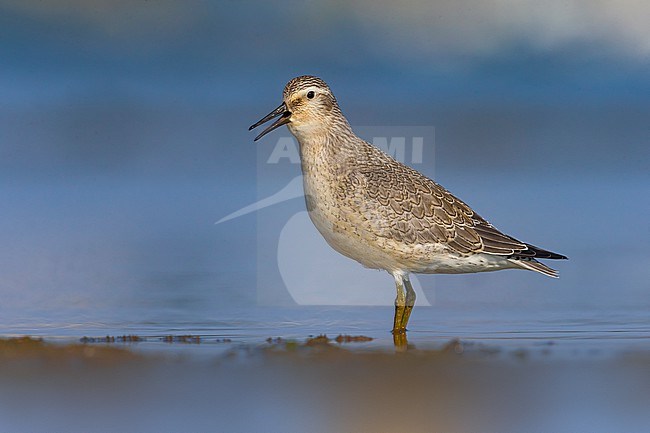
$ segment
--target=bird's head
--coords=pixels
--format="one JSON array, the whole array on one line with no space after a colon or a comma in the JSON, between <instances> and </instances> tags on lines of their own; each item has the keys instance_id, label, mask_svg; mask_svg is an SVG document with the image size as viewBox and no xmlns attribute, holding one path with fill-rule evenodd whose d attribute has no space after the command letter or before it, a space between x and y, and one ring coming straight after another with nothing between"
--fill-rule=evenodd
<instances>
[{"instance_id":1,"label":"bird's head","mask_svg":"<svg viewBox=\"0 0 650 433\"><path fill-rule=\"evenodd\" d=\"M283 103L273 111L249 128L250 130L277 117L279 118L256 137L255 141L275 129L286 124L292 133L297 137L320 134L326 131L330 126L332 119L342 117L337 102L328 85L320 78L313 76L306 75L297 77L289 81L283 90Z\"/></svg>"}]
</instances>

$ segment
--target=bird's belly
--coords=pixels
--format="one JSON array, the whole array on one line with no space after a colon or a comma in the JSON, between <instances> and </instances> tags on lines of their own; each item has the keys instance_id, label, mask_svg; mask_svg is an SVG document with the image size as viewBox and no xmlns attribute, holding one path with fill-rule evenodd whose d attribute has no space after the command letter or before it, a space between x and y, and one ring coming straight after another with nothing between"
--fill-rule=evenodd
<instances>
[{"instance_id":1,"label":"bird's belly","mask_svg":"<svg viewBox=\"0 0 650 433\"><path fill-rule=\"evenodd\" d=\"M318 207L309 209L309 215L311 220L316 228L331 247L338 252L343 255L359 262L365 267L379 269L386 269L394 267L390 265L391 259L385 253L374 246L372 237L367 234L360 233L359 228L352 224L348 221L340 218L332 212L328 212L328 210Z\"/></svg>"},{"instance_id":2,"label":"bird's belly","mask_svg":"<svg viewBox=\"0 0 650 433\"><path fill-rule=\"evenodd\" d=\"M422 273L432 273L449 274L472 273L493 271L517 267L504 257L482 253L474 254L467 256L461 256L447 253L445 254L432 254L418 266L418 269L412 269L413 272Z\"/></svg>"},{"instance_id":3,"label":"bird's belly","mask_svg":"<svg viewBox=\"0 0 650 433\"><path fill-rule=\"evenodd\" d=\"M304 178L305 199L309 217L316 228L331 247L339 253L356 261L369 268L390 270L400 268L393 258L378 246L376 236L364 230L358 220L362 216L350 209L332 193L332 189L328 183L321 180L317 180L307 174Z\"/></svg>"}]
</instances>

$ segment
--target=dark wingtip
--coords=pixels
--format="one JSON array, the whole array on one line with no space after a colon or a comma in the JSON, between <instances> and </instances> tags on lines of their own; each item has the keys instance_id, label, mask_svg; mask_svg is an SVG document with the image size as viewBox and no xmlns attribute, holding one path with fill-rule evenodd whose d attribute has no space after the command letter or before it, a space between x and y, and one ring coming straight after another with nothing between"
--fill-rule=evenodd
<instances>
[{"instance_id":1,"label":"dark wingtip","mask_svg":"<svg viewBox=\"0 0 650 433\"><path fill-rule=\"evenodd\" d=\"M527 252L531 252L533 253L532 257L540 259L563 260L568 260L568 257L561 254L556 253L528 244L526 244L528 248Z\"/></svg>"},{"instance_id":2,"label":"dark wingtip","mask_svg":"<svg viewBox=\"0 0 650 433\"><path fill-rule=\"evenodd\" d=\"M541 251L536 251L536 258L550 259L555 260L568 260L568 257L561 254L556 253L548 251L543 250Z\"/></svg>"}]
</instances>

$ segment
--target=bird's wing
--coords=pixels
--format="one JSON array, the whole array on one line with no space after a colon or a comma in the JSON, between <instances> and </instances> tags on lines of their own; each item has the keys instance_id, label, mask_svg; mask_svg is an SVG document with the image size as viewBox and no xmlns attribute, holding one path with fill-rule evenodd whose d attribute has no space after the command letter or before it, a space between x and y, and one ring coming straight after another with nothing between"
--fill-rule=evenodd
<instances>
[{"instance_id":1,"label":"bird's wing","mask_svg":"<svg viewBox=\"0 0 650 433\"><path fill-rule=\"evenodd\" d=\"M525 253L529 249L528 245L502 233L477 214L467 205L441 186L415 170L394 160L383 153L379 157L375 153L371 164L355 164L355 170L348 174L348 182L363 191L364 200L361 206L365 224L376 236L394 239L407 244L419 244L442 243L460 255L468 255L480 252L506 256L517 256Z\"/></svg>"}]
</instances>

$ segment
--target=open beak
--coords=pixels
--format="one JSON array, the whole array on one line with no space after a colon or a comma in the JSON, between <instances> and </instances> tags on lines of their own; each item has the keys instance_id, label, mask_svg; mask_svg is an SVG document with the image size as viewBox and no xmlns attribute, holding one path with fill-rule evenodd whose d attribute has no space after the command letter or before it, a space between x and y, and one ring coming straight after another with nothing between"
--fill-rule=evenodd
<instances>
[{"instance_id":1,"label":"open beak","mask_svg":"<svg viewBox=\"0 0 650 433\"><path fill-rule=\"evenodd\" d=\"M249 127L249 131L269 121L270 120L280 116L277 120L261 132L254 140L255 141L259 140L263 136L277 128L290 122L291 112L288 111L285 103L283 103L270 113L261 119L261 120Z\"/></svg>"}]
</instances>

